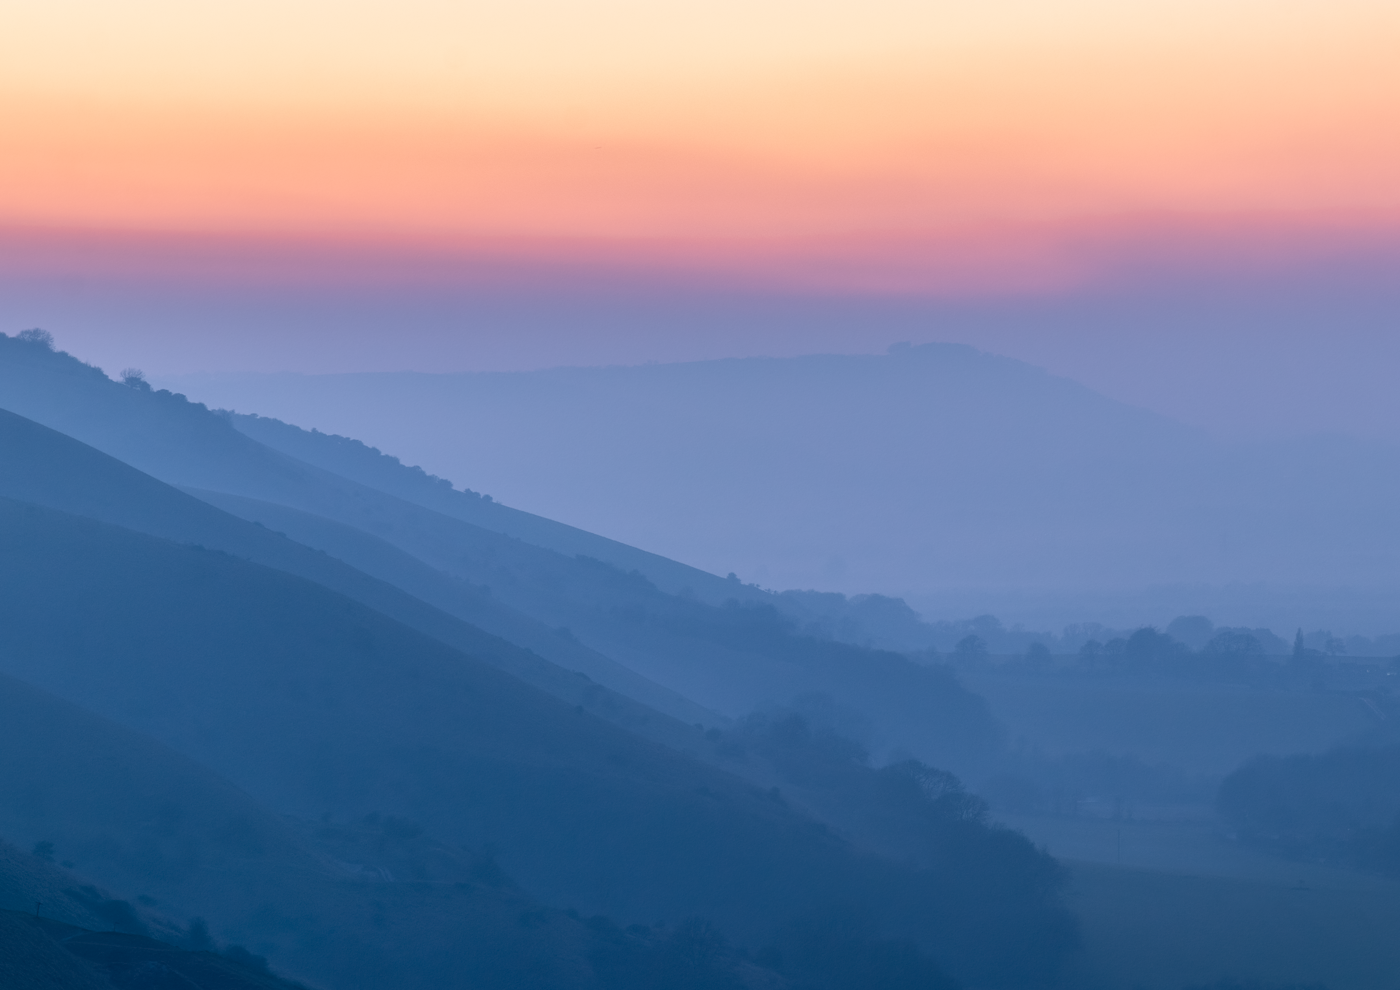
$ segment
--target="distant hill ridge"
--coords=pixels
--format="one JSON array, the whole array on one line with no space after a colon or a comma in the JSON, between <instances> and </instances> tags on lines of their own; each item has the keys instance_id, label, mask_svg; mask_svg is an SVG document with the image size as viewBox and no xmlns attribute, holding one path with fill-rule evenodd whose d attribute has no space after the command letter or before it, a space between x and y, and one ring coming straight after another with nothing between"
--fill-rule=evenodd
<instances>
[{"instance_id":1,"label":"distant hill ridge","mask_svg":"<svg viewBox=\"0 0 1400 990\"><path fill-rule=\"evenodd\" d=\"M647 685L648 681L722 715L741 716L765 700L785 701L813 692L841 698L880 730L871 743L885 750L902 749L944 766L967 767L985 756L998 735L984 707L945 673L892 654L838 646L806 634L788 599L704 575L754 608L715 608L696 594L668 595L638 571L636 580L603 560L566 554L397 498L269 448L233 429L229 420L176 396L110 380L73 358L29 341L0 339L0 404L78 438L169 483L179 484L273 529L297 522L282 511L258 507L271 503L353 527L417 558L448 579L490 589L489 603L472 596L432 600L500 635L519 635L523 624L499 605L557 632L545 637L536 625L529 646L546 659L583 670L608 687L690 721L709 721ZM358 564L388 583L408 579L407 570L361 543L355 549ZM349 552L347 542L323 525L297 531L319 549ZM422 626L409 616L407 603L390 608L381 589L374 605ZM489 504L455 492L472 505ZM429 594L415 577L414 592Z\"/></svg>"},{"instance_id":2,"label":"distant hill ridge","mask_svg":"<svg viewBox=\"0 0 1400 990\"><path fill-rule=\"evenodd\" d=\"M1124 626L1208 611L1232 626L1335 626L1370 635L1394 631L1391 609L1400 545L1400 451L1383 443L1327 435L1266 442L1232 442L1130 406L1029 365L955 345L932 344L871 354L732 359L656 365L485 373L364 373L329 375L191 375L178 379L209 402L359 438L515 504L713 571L776 588L820 588L901 595L925 613L959 618L992 611L1040 629L1093 620Z\"/></svg>"}]
</instances>

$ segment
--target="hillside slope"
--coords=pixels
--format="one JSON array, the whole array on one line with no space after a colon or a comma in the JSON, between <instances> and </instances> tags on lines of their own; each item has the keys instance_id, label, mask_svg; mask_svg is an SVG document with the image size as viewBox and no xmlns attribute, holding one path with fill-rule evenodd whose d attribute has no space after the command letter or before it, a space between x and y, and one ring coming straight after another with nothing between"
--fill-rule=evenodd
<instances>
[{"instance_id":1,"label":"hillside slope","mask_svg":"<svg viewBox=\"0 0 1400 990\"><path fill-rule=\"evenodd\" d=\"M774 795L619 729L315 584L223 554L175 544L8 499L0 504L0 663L7 671L154 738L215 770L273 809L307 818L361 819L373 814L407 817L451 845L498 849L501 865L538 898L629 921L708 916L745 941L774 937L775 928L815 909L854 911L878 931L917 940L955 973L989 986L1042 980L1070 946L1067 919L1056 905L1054 872L1019 838L931 817L925 823L926 865L914 868L862 857Z\"/></svg>"},{"instance_id":2,"label":"hillside slope","mask_svg":"<svg viewBox=\"0 0 1400 990\"><path fill-rule=\"evenodd\" d=\"M962 770L977 766L997 743L997 731L984 707L945 672L919 666L895 654L841 646L804 634L779 613L777 596L764 596L746 608L715 607L689 594L668 595L643 577L592 558L568 556L366 487L268 449L234 430L227 420L178 397L118 384L72 358L26 342L0 339L0 401L171 482L289 507L354 527L386 541L447 575L489 588L493 599L552 629L568 630L547 646L544 637L533 640L547 659L564 658L571 636L594 652L572 658L576 664L597 653L705 707L735 717L766 701L785 703L816 693L839 699L873 729L870 744L882 752L908 751L928 761ZM590 669L602 683L627 693L637 684L611 676L602 664ZM226 501L223 507L259 519L255 504ZM659 694L632 695L682 715ZM730 580L739 599L755 593ZM486 612L470 613L486 623Z\"/></svg>"},{"instance_id":3,"label":"hillside slope","mask_svg":"<svg viewBox=\"0 0 1400 990\"><path fill-rule=\"evenodd\" d=\"M238 431L273 449L349 479L460 520L571 556L584 555L604 561L626 571L636 570L669 594L687 589L712 605L734 598L767 599L756 589L736 585L706 571L543 517L518 510L477 493L454 488L450 482L401 463L399 459L347 437L303 430L278 420L252 414L232 415L229 420Z\"/></svg>"},{"instance_id":4,"label":"hillside slope","mask_svg":"<svg viewBox=\"0 0 1400 990\"><path fill-rule=\"evenodd\" d=\"M666 593L690 596L708 604L721 605L731 600L772 605L801 628L819 630L824 637L857 644L875 644L895 649L926 650L933 637L933 629L919 622L917 614L903 603L876 595L857 595L853 601L837 593L793 592L774 594L751 584L740 583L585 531L521 511L471 492L454 489L451 484L352 438L303 429L272 418L251 414L227 413L235 428L268 447L425 508L570 556L589 556L627 572L636 571Z\"/></svg>"},{"instance_id":5,"label":"hillside slope","mask_svg":"<svg viewBox=\"0 0 1400 990\"><path fill-rule=\"evenodd\" d=\"M0 984L10 990L171 990L175 987L200 990L302 990L302 985L278 978L256 966L206 951L187 951L155 939L107 931L94 931L16 912L0 911Z\"/></svg>"},{"instance_id":6,"label":"hillside slope","mask_svg":"<svg viewBox=\"0 0 1400 990\"><path fill-rule=\"evenodd\" d=\"M306 443L296 434L268 424L256 440L245 435L228 420L167 391L128 387L113 381L99 370L44 346L0 334L0 406L72 436L152 475L176 484L232 493L305 507L308 489L326 498L326 487L351 498L363 490L377 490L491 530L572 555L583 553L628 569L638 569L661 582L723 593L720 579L679 563L452 488L419 472L396 470L392 461L351 442L338 444ZM353 485L336 485L333 479L352 480Z\"/></svg>"},{"instance_id":7,"label":"hillside slope","mask_svg":"<svg viewBox=\"0 0 1400 990\"><path fill-rule=\"evenodd\" d=\"M480 858L439 847L393 819L371 826L334 823L301 830L210 770L150 739L12 678L0 674L0 834L30 847L45 843L42 857L0 842L0 908L33 912L38 902L43 918L73 926L188 943L208 938L185 928L190 917L208 920L208 934L221 944L242 943L271 958L278 969L323 987L438 987L463 982L501 988L532 979L549 986L591 988L600 984L585 958L589 939L582 926L543 907L499 877L482 871ZM364 833L374 841L361 846L315 839L328 829ZM542 924L523 929L516 920L525 911L539 912ZM383 874L388 861L402 874L396 882ZM369 924L375 916L388 916L393 924Z\"/></svg>"},{"instance_id":8,"label":"hillside slope","mask_svg":"<svg viewBox=\"0 0 1400 990\"><path fill-rule=\"evenodd\" d=\"M369 535L286 509L273 528L293 528L300 516L320 538L316 551L264 526L252 524L174 488L65 435L0 408L0 496L44 505L169 539L220 550L315 581L455 647L471 651L536 686L632 726L648 725L671 743L683 738L650 710L627 699L645 699L681 718L687 727L698 721L712 723L714 715L490 598L479 589L455 582ZM569 671L583 671L603 683L624 686L627 696L619 696ZM568 671L511 643L520 643L570 664ZM370 575L346 562L347 555L368 566Z\"/></svg>"},{"instance_id":9,"label":"hillside slope","mask_svg":"<svg viewBox=\"0 0 1400 990\"><path fill-rule=\"evenodd\" d=\"M953 345L896 348L886 355L831 355L505 373L191 377L188 386L201 400L358 438L503 500L718 573L734 571L767 587L933 595L955 589L1077 592L1087 611L1063 616L1060 623L1093 619L1086 606L1110 591L1120 596L1174 583L1221 586L1260 581L1272 587L1394 588L1400 544L1400 453L1383 445L1330 437L1254 444L1226 443L1024 364ZM240 428L271 440L272 429L240 419Z\"/></svg>"}]
</instances>

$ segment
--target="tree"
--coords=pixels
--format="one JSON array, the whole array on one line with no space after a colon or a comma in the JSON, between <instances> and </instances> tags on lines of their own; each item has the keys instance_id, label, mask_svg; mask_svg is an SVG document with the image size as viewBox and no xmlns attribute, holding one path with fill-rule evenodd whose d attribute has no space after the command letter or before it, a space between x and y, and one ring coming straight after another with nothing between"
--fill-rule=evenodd
<instances>
[{"instance_id":1,"label":"tree","mask_svg":"<svg viewBox=\"0 0 1400 990\"><path fill-rule=\"evenodd\" d=\"M1168 635L1194 649L1199 649L1208 643L1216 631L1213 622L1205 616L1179 616L1170 623L1165 630Z\"/></svg>"},{"instance_id":2,"label":"tree","mask_svg":"<svg viewBox=\"0 0 1400 990\"><path fill-rule=\"evenodd\" d=\"M977 663L985 660L988 655L988 648L985 640L973 633L959 640L954 649L954 657L957 661L967 663Z\"/></svg>"},{"instance_id":3,"label":"tree","mask_svg":"<svg viewBox=\"0 0 1400 990\"><path fill-rule=\"evenodd\" d=\"M1184 647L1170 636L1160 632L1152 627L1142 627L1134 632L1127 640L1124 646L1124 653L1127 659L1139 663L1170 660L1185 652Z\"/></svg>"},{"instance_id":4,"label":"tree","mask_svg":"<svg viewBox=\"0 0 1400 990\"><path fill-rule=\"evenodd\" d=\"M151 387L145 378L144 372L138 368L130 367L123 370L120 375L121 381L126 385L133 388L144 391L150 391Z\"/></svg>"},{"instance_id":5,"label":"tree","mask_svg":"<svg viewBox=\"0 0 1400 990\"><path fill-rule=\"evenodd\" d=\"M1218 633L1205 645L1202 652L1209 655L1236 657L1261 657L1264 653L1263 646L1254 635L1242 631L1223 630Z\"/></svg>"},{"instance_id":6,"label":"tree","mask_svg":"<svg viewBox=\"0 0 1400 990\"><path fill-rule=\"evenodd\" d=\"M51 333L40 328L32 328L17 333L17 339L49 350L53 350L54 339Z\"/></svg>"},{"instance_id":7,"label":"tree","mask_svg":"<svg viewBox=\"0 0 1400 990\"><path fill-rule=\"evenodd\" d=\"M1047 646L1040 642L1033 642L1027 649L1025 656L1026 662L1033 668L1041 669L1049 667L1052 662L1051 654Z\"/></svg>"}]
</instances>

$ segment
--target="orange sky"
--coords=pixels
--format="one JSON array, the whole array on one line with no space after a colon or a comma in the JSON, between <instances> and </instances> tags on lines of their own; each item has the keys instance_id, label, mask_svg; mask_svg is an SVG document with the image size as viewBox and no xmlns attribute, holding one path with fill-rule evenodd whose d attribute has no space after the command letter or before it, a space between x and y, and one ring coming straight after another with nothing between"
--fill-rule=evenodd
<instances>
[{"instance_id":1,"label":"orange sky","mask_svg":"<svg viewBox=\"0 0 1400 990\"><path fill-rule=\"evenodd\" d=\"M907 291L1044 287L1084 282L1133 244L1250 260L1393 237L1400 217L1400 4L1372 2L1094 2L757 3L357 2L217 3L50 1L0 4L0 228L48 233L193 235L649 267L803 286Z\"/></svg>"}]
</instances>

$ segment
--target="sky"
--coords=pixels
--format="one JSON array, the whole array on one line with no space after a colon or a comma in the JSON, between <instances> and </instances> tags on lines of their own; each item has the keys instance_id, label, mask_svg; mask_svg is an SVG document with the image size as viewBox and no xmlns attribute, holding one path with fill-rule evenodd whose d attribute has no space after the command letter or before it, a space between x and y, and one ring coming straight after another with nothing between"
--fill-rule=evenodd
<instances>
[{"instance_id":1,"label":"sky","mask_svg":"<svg viewBox=\"0 0 1400 990\"><path fill-rule=\"evenodd\" d=\"M102 365L139 365L154 373L208 370L467 370L677 360L738 354L881 350L898 340L956 339L1024 358L1173 414L1232 429L1387 430L1396 410L1379 395L1400 368L1393 345L1400 202L1400 6L1376 0L1046 0L806 2L559 0L355 2L0 2L0 323L52 329L62 345ZM1326 403L1289 402L1277 416L1257 412L1271 394L1301 395L1313 387Z\"/></svg>"}]
</instances>

